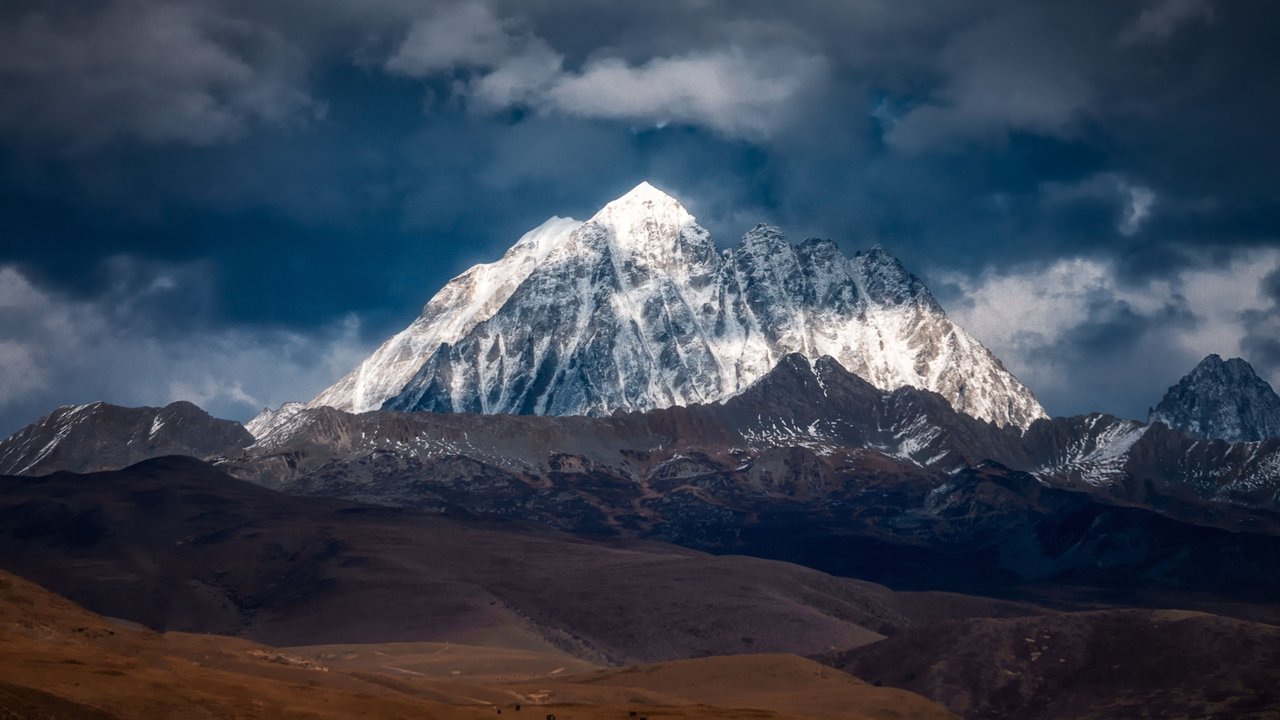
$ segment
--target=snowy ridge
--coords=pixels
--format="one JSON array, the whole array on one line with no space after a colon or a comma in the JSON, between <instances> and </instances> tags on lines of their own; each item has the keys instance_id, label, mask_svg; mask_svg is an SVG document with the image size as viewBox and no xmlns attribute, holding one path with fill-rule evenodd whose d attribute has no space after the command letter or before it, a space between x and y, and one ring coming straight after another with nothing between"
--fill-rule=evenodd
<instances>
[{"instance_id":1,"label":"snowy ridge","mask_svg":"<svg viewBox=\"0 0 1280 720\"><path fill-rule=\"evenodd\" d=\"M793 421L769 418L759 415L756 419L756 426L743 429L740 433L748 448L754 452L775 448L803 447L823 456L831 455L843 446L833 422L828 420L818 420L802 427Z\"/></svg>"},{"instance_id":2,"label":"snowy ridge","mask_svg":"<svg viewBox=\"0 0 1280 720\"><path fill-rule=\"evenodd\" d=\"M1123 474L1132 448L1147 432L1148 426L1135 421L1124 420L1105 415L1095 414L1085 418L1086 431L1073 439L1055 458L1032 472L1039 478L1066 475L1072 479L1096 486L1112 483Z\"/></svg>"},{"instance_id":3,"label":"snowy ridge","mask_svg":"<svg viewBox=\"0 0 1280 720\"><path fill-rule=\"evenodd\" d=\"M256 440L260 440L286 425L308 406L304 403L298 402L286 402L276 409L264 408L260 413L245 424L245 428Z\"/></svg>"},{"instance_id":4,"label":"snowy ridge","mask_svg":"<svg viewBox=\"0 0 1280 720\"><path fill-rule=\"evenodd\" d=\"M644 182L584 223L554 220L522 238L499 262L475 267L449 283L430 303L416 322L311 403L356 411L375 409L566 415L606 415L616 410L643 410L716 401L736 394L772 369L785 354L798 352L812 359L828 355L883 390L911 385L940 393L958 410L999 425L1025 426L1046 415L1032 394L979 343L949 320L925 286L879 246L848 259L831 240L810 240L794 246L775 227L757 226L734 248L721 253L683 205Z\"/></svg>"},{"instance_id":5,"label":"snowy ridge","mask_svg":"<svg viewBox=\"0 0 1280 720\"><path fill-rule=\"evenodd\" d=\"M454 343L478 323L492 316L537 266L582 223L569 218L553 217L524 235L496 262L474 266L447 283L425 306L422 315L403 331L389 339L354 370L311 401L310 406L328 406L353 412L362 412L379 409L388 398L399 392L420 367L423 358L444 343Z\"/></svg>"},{"instance_id":6,"label":"snowy ridge","mask_svg":"<svg viewBox=\"0 0 1280 720\"><path fill-rule=\"evenodd\" d=\"M174 454L202 456L228 448L240 448L252 443L252 438L238 422L213 418L190 402L178 401L163 407L127 408L100 402L60 407L0 442L0 474L40 475L63 470L82 472L121 468L148 458Z\"/></svg>"},{"instance_id":7,"label":"snowy ridge","mask_svg":"<svg viewBox=\"0 0 1280 720\"><path fill-rule=\"evenodd\" d=\"M94 411L105 404L100 402L63 406L59 407L40 421L21 430L6 441L6 448L0 454L0 465L6 474L25 475L36 469L43 462L50 458L79 426L91 421ZM41 443L41 448L32 455L28 455L30 447L23 442L26 436L36 437L39 430L46 427L54 430L51 437Z\"/></svg>"}]
</instances>

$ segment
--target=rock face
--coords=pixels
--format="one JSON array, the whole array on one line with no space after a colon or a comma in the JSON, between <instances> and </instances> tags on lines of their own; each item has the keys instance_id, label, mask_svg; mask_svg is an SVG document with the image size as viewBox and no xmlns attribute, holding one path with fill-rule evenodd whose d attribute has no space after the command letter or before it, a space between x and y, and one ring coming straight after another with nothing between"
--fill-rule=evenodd
<instances>
[{"instance_id":1,"label":"rock face","mask_svg":"<svg viewBox=\"0 0 1280 720\"><path fill-rule=\"evenodd\" d=\"M61 407L0 442L0 474L36 476L63 470L82 473L122 468L149 458L166 455L209 456L245 447L253 443L253 436L237 422L214 418L191 402L179 401L161 408L150 407L128 408L100 402L83 405Z\"/></svg>"},{"instance_id":2,"label":"rock face","mask_svg":"<svg viewBox=\"0 0 1280 720\"><path fill-rule=\"evenodd\" d=\"M262 438L281 426L286 424L307 407L305 403L297 402L285 402L278 409L265 408L256 416L244 425L245 429L255 438Z\"/></svg>"},{"instance_id":3,"label":"rock face","mask_svg":"<svg viewBox=\"0 0 1280 720\"><path fill-rule=\"evenodd\" d=\"M776 227L758 226L747 233L737 247L720 253L708 234L677 201L645 182L583 223L556 218L526 235L498 262L474 267L448 284L427 305L421 317L310 404L357 412L376 409L552 415L607 415L616 410L643 410L717 401L736 394L772 369L786 354L831 358L886 391L908 385L937 392L961 412L1004 426L1025 427L1046 414L1033 396L987 349L949 320L927 288L880 247L847 258L831 240L809 240L793 246Z\"/></svg>"},{"instance_id":4,"label":"rock face","mask_svg":"<svg viewBox=\"0 0 1280 720\"><path fill-rule=\"evenodd\" d=\"M1239 357L1225 360L1214 353L1204 359L1186 376L1170 389L1150 414L1150 423L1158 422L1202 438L1227 440L1233 442L1250 442L1280 437L1280 398L1267 382L1258 377L1251 366Z\"/></svg>"}]
</instances>

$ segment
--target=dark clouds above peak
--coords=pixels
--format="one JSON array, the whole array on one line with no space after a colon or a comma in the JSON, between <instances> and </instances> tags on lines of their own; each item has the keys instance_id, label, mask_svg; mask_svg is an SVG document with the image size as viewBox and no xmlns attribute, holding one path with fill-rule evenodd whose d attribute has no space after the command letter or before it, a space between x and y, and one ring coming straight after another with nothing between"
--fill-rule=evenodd
<instances>
[{"instance_id":1,"label":"dark clouds above peak","mask_svg":"<svg viewBox=\"0 0 1280 720\"><path fill-rule=\"evenodd\" d=\"M1274 266L1280 261L1280 95L1274 93L1278 7L1262 0L1090 0L1085 2L896 0L619 3L590 0L367 0L363 2L88 0L63 3L14 2L0 8L0 310L0 357L7 389L0 401L0 430L13 428L45 405L94 399L160 403L204 382L198 397L243 417L258 404L311 395L345 362L400 327L449 276L503 252L521 233L553 214L583 217L644 178L676 193L725 245L758 221L781 225L794 237L830 236L849 251L880 242L939 287L946 305L1032 385L1055 413L1098 409L1136 415L1204 353L1245 354L1269 380L1280 379ZM160 358L149 384L106 362L95 380L69 384L56 378L80 371L47 348L73 348L78 331L104 345L146 343ZM1009 314L1001 310L1025 287L1047 288L1060 309ZM16 321L17 308L46 308L48 322ZM249 368L218 353L260 358Z\"/></svg>"}]
</instances>

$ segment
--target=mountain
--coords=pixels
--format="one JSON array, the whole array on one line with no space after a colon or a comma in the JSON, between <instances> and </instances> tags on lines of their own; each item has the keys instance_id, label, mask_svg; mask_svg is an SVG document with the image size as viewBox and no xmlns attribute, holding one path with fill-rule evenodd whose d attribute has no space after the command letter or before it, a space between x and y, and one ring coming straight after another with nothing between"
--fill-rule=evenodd
<instances>
[{"instance_id":1,"label":"mountain","mask_svg":"<svg viewBox=\"0 0 1280 720\"><path fill-rule=\"evenodd\" d=\"M761 225L747 232L737 247L722 252L679 202L644 182L582 223L556 217L524 236L497 262L474 267L448 283L425 307L420 317L310 404L360 412L376 409L553 415L607 415L617 410L644 410L718 401L740 392L793 352L813 359L828 355L882 390L912 386L937 392L958 410L999 425L1023 427L1046 415L1032 394L989 351L950 320L926 287L880 247L847 258L832 241L812 239L793 246L778 229Z\"/></svg>"},{"instance_id":2,"label":"mountain","mask_svg":"<svg viewBox=\"0 0 1280 720\"><path fill-rule=\"evenodd\" d=\"M1158 422L1200 437L1238 442L1256 441L1280 437L1280 397L1267 382L1258 377L1250 364L1239 358L1224 360L1215 353L1202 360L1190 373L1169 389L1164 397L1150 414L1150 423Z\"/></svg>"},{"instance_id":3,"label":"mountain","mask_svg":"<svg viewBox=\"0 0 1280 720\"><path fill-rule=\"evenodd\" d=\"M37 475L63 470L82 472L121 468L149 458L165 455L183 455L203 457L250 445L255 439L237 422L212 418L208 413L190 402L178 401L161 408L151 407L128 408L100 402L59 408L0 442L0 474Z\"/></svg>"}]
</instances>

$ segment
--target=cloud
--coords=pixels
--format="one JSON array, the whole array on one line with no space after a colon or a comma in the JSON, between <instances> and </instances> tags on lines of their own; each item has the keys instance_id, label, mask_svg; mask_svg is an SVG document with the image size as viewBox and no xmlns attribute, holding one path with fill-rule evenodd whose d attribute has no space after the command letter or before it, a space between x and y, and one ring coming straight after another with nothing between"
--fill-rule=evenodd
<instances>
[{"instance_id":1,"label":"cloud","mask_svg":"<svg viewBox=\"0 0 1280 720\"><path fill-rule=\"evenodd\" d=\"M477 108L490 110L520 107L544 114L619 121L659 127L674 124L700 126L732 138L767 140L798 112L800 100L822 83L827 69L826 59L787 45L754 42L761 30L741 25L746 36L721 46L653 57L637 62L608 54L595 54L576 70L566 67L566 58L541 37L521 29L522 22L500 18L487 3L471 2L447 6L415 24L383 64L390 73L423 79L464 69L471 70L465 92Z\"/></svg>"},{"instance_id":2,"label":"cloud","mask_svg":"<svg viewBox=\"0 0 1280 720\"><path fill-rule=\"evenodd\" d=\"M1241 343L1246 356L1268 367L1280 367L1280 267L1276 267L1260 280L1259 290L1265 300L1264 307L1246 310L1242 316L1247 333ZM1272 376L1272 385L1279 387L1278 378Z\"/></svg>"},{"instance_id":3,"label":"cloud","mask_svg":"<svg viewBox=\"0 0 1280 720\"><path fill-rule=\"evenodd\" d=\"M182 267L136 266L128 258L116 258L112 269L122 274L120 283L95 301L74 300L43 290L14 266L0 266L0 434L7 434L59 405L100 400L127 405L161 405L179 399L191 400L219 416L245 420L263 407L292 399L308 399L363 358L371 348L359 338L359 322L354 318L305 334L285 330L203 327L199 318L193 318L191 331L162 334L143 321L142 306L169 303L192 307L183 297L190 273Z\"/></svg>"},{"instance_id":4,"label":"cloud","mask_svg":"<svg viewBox=\"0 0 1280 720\"><path fill-rule=\"evenodd\" d=\"M513 29L498 18L491 6L481 2L463 2L438 6L426 17L414 22L404 39L384 63L385 69L392 73L421 78L440 72L460 68L493 67L509 56L516 41L509 33Z\"/></svg>"},{"instance_id":5,"label":"cloud","mask_svg":"<svg viewBox=\"0 0 1280 720\"><path fill-rule=\"evenodd\" d=\"M804 92L813 87L826 70L822 59L789 50L747 53L739 47L675 57L656 58L636 67L616 58L589 62L581 71L558 77L534 103L539 108L579 116L652 123L660 126L669 123L703 125L732 137L767 139L800 109L795 105Z\"/></svg>"},{"instance_id":6,"label":"cloud","mask_svg":"<svg viewBox=\"0 0 1280 720\"><path fill-rule=\"evenodd\" d=\"M1115 231L1126 237L1134 237L1151 218L1159 194L1151 188L1128 179L1114 172L1101 172L1069 182L1053 181L1042 183L1039 189L1041 203L1048 211L1054 211L1098 205L1104 207L1116 217Z\"/></svg>"},{"instance_id":7,"label":"cloud","mask_svg":"<svg viewBox=\"0 0 1280 720\"><path fill-rule=\"evenodd\" d=\"M1156 193L1149 188L1124 183L1120 187L1128 197L1125 212L1118 229L1121 234L1127 236L1133 236L1138 232L1150 214L1157 197Z\"/></svg>"},{"instance_id":8,"label":"cloud","mask_svg":"<svg viewBox=\"0 0 1280 720\"><path fill-rule=\"evenodd\" d=\"M1120 37L1121 42L1128 44L1168 40L1181 27L1197 20L1211 21L1215 15L1210 0L1151 0L1131 25L1124 30Z\"/></svg>"},{"instance_id":9,"label":"cloud","mask_svg":"<svg viewBox=\"0 0 1280 720\"><path fill-rule=\"evenodd\" d=\"M1055 137L1073 136L1096 100L1096 89L1071 35L1053 31L1054 15L1030 4L1023 9L1002 12L972 26L960 28L949 38L936 64L943 78L937 89L890 124L885 140L898 151L916 153L972 142L983 144L1004 143L1012 132L1026 132Z\"/></svg>"},{"instance_id":10,"label":"cloud","mask_svg":"<svg viewBox=\"0 0 1280 720\"><path fill-rule=\"evenodd\" d=\"M305 89L306 64L299 51L274 31L234 17L216 14L208 4L139 2L135 0L113 0L87 11L78 3L74 9L45 6L0 24L0 130L47 139L81 150L121 138L155 144L212 144L242 135L251 124L286 125L322 113L324 108Z\"/></svg>"},{"instance_id":11,"label":"cloud","mask_svg":"<svg viewBox=\"0 0 1280 720\"><path fill-rule=\"evenodd\" d=\"M1278 328L1280 316L1268 289L1280 281L1280 250L1271 248L1238 252L1216 264L1202 257L1202 263L1163 277L1135 284L1128 282L1114 261L1094 258L1066 258L1009 272L989 271L976 278L938 273L955 288L949 311L954 319L990 348L1007 366L1037 393L1052 413L1069 414L1100 410L1145 418L1145 409L1159 400L1165 390L1207 354L1242 355L1275 384L1280 378L1280 354L1259 350L1269 331Z\"/></svg>"}]
</instances>

